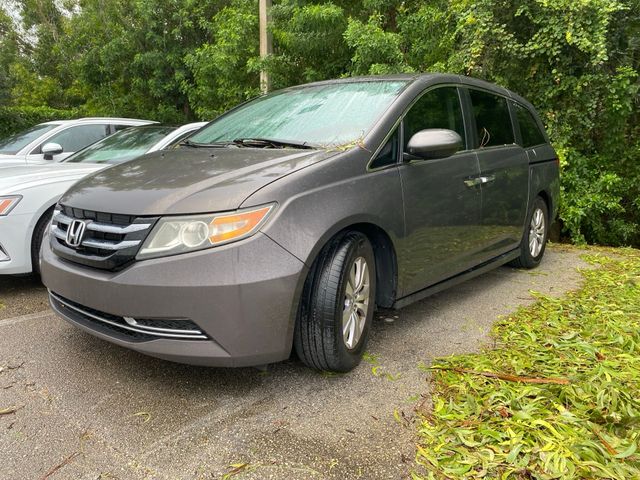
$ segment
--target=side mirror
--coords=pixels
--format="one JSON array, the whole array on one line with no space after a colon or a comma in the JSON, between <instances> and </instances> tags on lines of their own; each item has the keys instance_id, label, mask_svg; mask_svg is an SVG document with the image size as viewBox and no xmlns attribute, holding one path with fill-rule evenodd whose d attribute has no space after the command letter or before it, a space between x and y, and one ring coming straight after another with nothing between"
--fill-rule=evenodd
<instances>
[{"instance_id":1,"label":"side mirror","mask_svg":"<svg viewBox=\"0 0 640 480\"><path fill-rule=\"evenodd\" d=\"M59 155L57 154L63 153L63 148L60 144L54 143L47 143L42 147L41 151L44 155L44 160L53 160L54 155Z\"/></svg>"},{"instance_id":2,"label":"side mirror","mask_svg":"<svg viewBox=\"0 0 640 480\"><path fill-rule=\"evenodd\" d=\"M423 159L437 159L449 157L459 151L462 147L463 141L459 134L451 130L445 129L426 129L417 132L409 140L407 147L409 153Z\"/></svg>"}]
</instances>

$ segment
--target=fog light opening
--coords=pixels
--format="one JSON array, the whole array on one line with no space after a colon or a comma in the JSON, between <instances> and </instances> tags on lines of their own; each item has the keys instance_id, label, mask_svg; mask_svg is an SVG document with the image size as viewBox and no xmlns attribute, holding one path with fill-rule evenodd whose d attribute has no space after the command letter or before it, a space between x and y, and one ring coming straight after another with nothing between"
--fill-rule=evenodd
<instances>
[{"instance_id":1,"label":"fog light opening","mask_svg":"<svg viewBox=\"0 0 640 480\"><path fill-rule=\"evenodd\" d=\"M0 245L0 262L7 261L11 260L10 259L10 257L2 245L1 243Z\"/></svg>"}]
</instances>

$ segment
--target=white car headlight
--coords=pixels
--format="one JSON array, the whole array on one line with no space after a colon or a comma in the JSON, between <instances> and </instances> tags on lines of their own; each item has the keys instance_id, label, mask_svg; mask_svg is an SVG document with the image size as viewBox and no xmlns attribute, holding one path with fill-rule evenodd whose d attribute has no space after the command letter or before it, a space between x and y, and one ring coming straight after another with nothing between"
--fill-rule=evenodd
<instances>
[{"instance_id":1,"label":"white car headlight","mask_svg":"<svg viewBox=\"0 0 640 480\"><path fill-rule=\"evenodd\" d=\"M274 205L272 204L255 208L239 210L230 213L161 218L145 241L136 259L144 259L158 257L199 250L243 239L255 233L266 220Z\"/></svg>"},{"instance_id":2,"label":"white car headlight","mask_svg":"<svg viewBox=\"0 0 640 480\"><path fill-rule=\"evenodd\" d=\"M4 216L8 214L19 202L23 197L19 195L13 195L11 196L0 196L0 216Z\"/></svg>"}]
</instances>

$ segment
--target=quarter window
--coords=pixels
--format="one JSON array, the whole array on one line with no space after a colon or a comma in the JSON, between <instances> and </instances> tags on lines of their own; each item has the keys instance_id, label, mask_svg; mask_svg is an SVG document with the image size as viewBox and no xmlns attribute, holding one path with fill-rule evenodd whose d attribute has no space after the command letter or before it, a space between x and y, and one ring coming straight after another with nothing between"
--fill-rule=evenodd
<instances>
[{"instance_id":1,"label":"quarter window","mask_svg":"<svg viewBox=\"0 0 640 480\"><path fill-rule=\"evenodd\" d=\"M514 143L514 134L506 98L486 92L478 90L470 89L469 91L474 115L477 135L475 148L505 145Z\"/></svg>"},{"instance_id":2,"label":"quarter window","mask_svg":"<svg viewBox=\"0 0 640 480\"><path fill-rule=\"evenodd\" d=\"M398 160L398 152L399 130L397 126L394 132L381 149L375 159L370 163L370 168L378 168L384 166L396 164Z\"/></svg>"},{"instance_id":3,"label":"quarter window","mask_svg":"<svg viewBox=\"0 0 640 480\"><path fill-rule=\"evenodd\" d=\"M67 153L72 152L76 152L93 143L104 138L108 135L108 125L100 124L94 124L90 125L82 125L71 127L53 136L45 141L43 145L47 143L57 143L63 147L63 151ZM33 153L41 153L41 146Z\"/></svg>"},{"instance_id":4,"label":"quarter window","mask_svg":"<svg viewBox=\"0 0 640 480\"><path fill-rule=\"evenodd\" d=\"M430 91L423 95L411 108L407 113L404 119L404 128L403 151L407 152L407 146L411 137L420 130L437 128L453 130L459 134L463 140L463 145L466 145L463 119L461 106L457 88L453 87L442 87Z\"/></svg>"},{"instance_id":5,"label":"quarter window","mask_svg":"<svg viewBox=\"0 0 640 480\"><path fill-rule=\"evenodd\" d=\"M516 117L519 125L522 141L522 147L527 148L546 143L545 138L538 125L538 124L529 110L522 106L514 103L516 113Z\"/></svg>"}]
</instances>

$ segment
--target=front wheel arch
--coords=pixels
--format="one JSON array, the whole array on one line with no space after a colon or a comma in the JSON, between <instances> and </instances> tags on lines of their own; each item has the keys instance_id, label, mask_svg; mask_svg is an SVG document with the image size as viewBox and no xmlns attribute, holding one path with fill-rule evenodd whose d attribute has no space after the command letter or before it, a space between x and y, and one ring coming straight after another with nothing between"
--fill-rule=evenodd
<instances>
[{"instance_id":1,"label":"front wheel arch","mask_svg":"<svg viewBox=\"0 0 640 480\"><path fill-rule=\"evenodd\" d=\"M356 231L365 235L373 247L375 258L377 289L375 302L378 307L391 308L396 300L398 289L398 263L395 245L390 235L377 224L369 222L356 222L337 226L320 240L311 251L310 256L304 263L311 268L323 248L335 238L348 231ZM312 274L308 271L307 275Z\"/></svg>"},{"instance_id":2,"label":"front wheel arch","mask_svg":"<svg viewBox=\"0 0 640 480\"><path fill-rule=\"evenodd\" d=\"M41 249L42 242L46 233L46 229L52 217L55 206L54 204L44 211L35 224L31 237L30 248L32 272L37 275L40 275L39 261L40 247Z\"/></svg>"}]
</instances>

